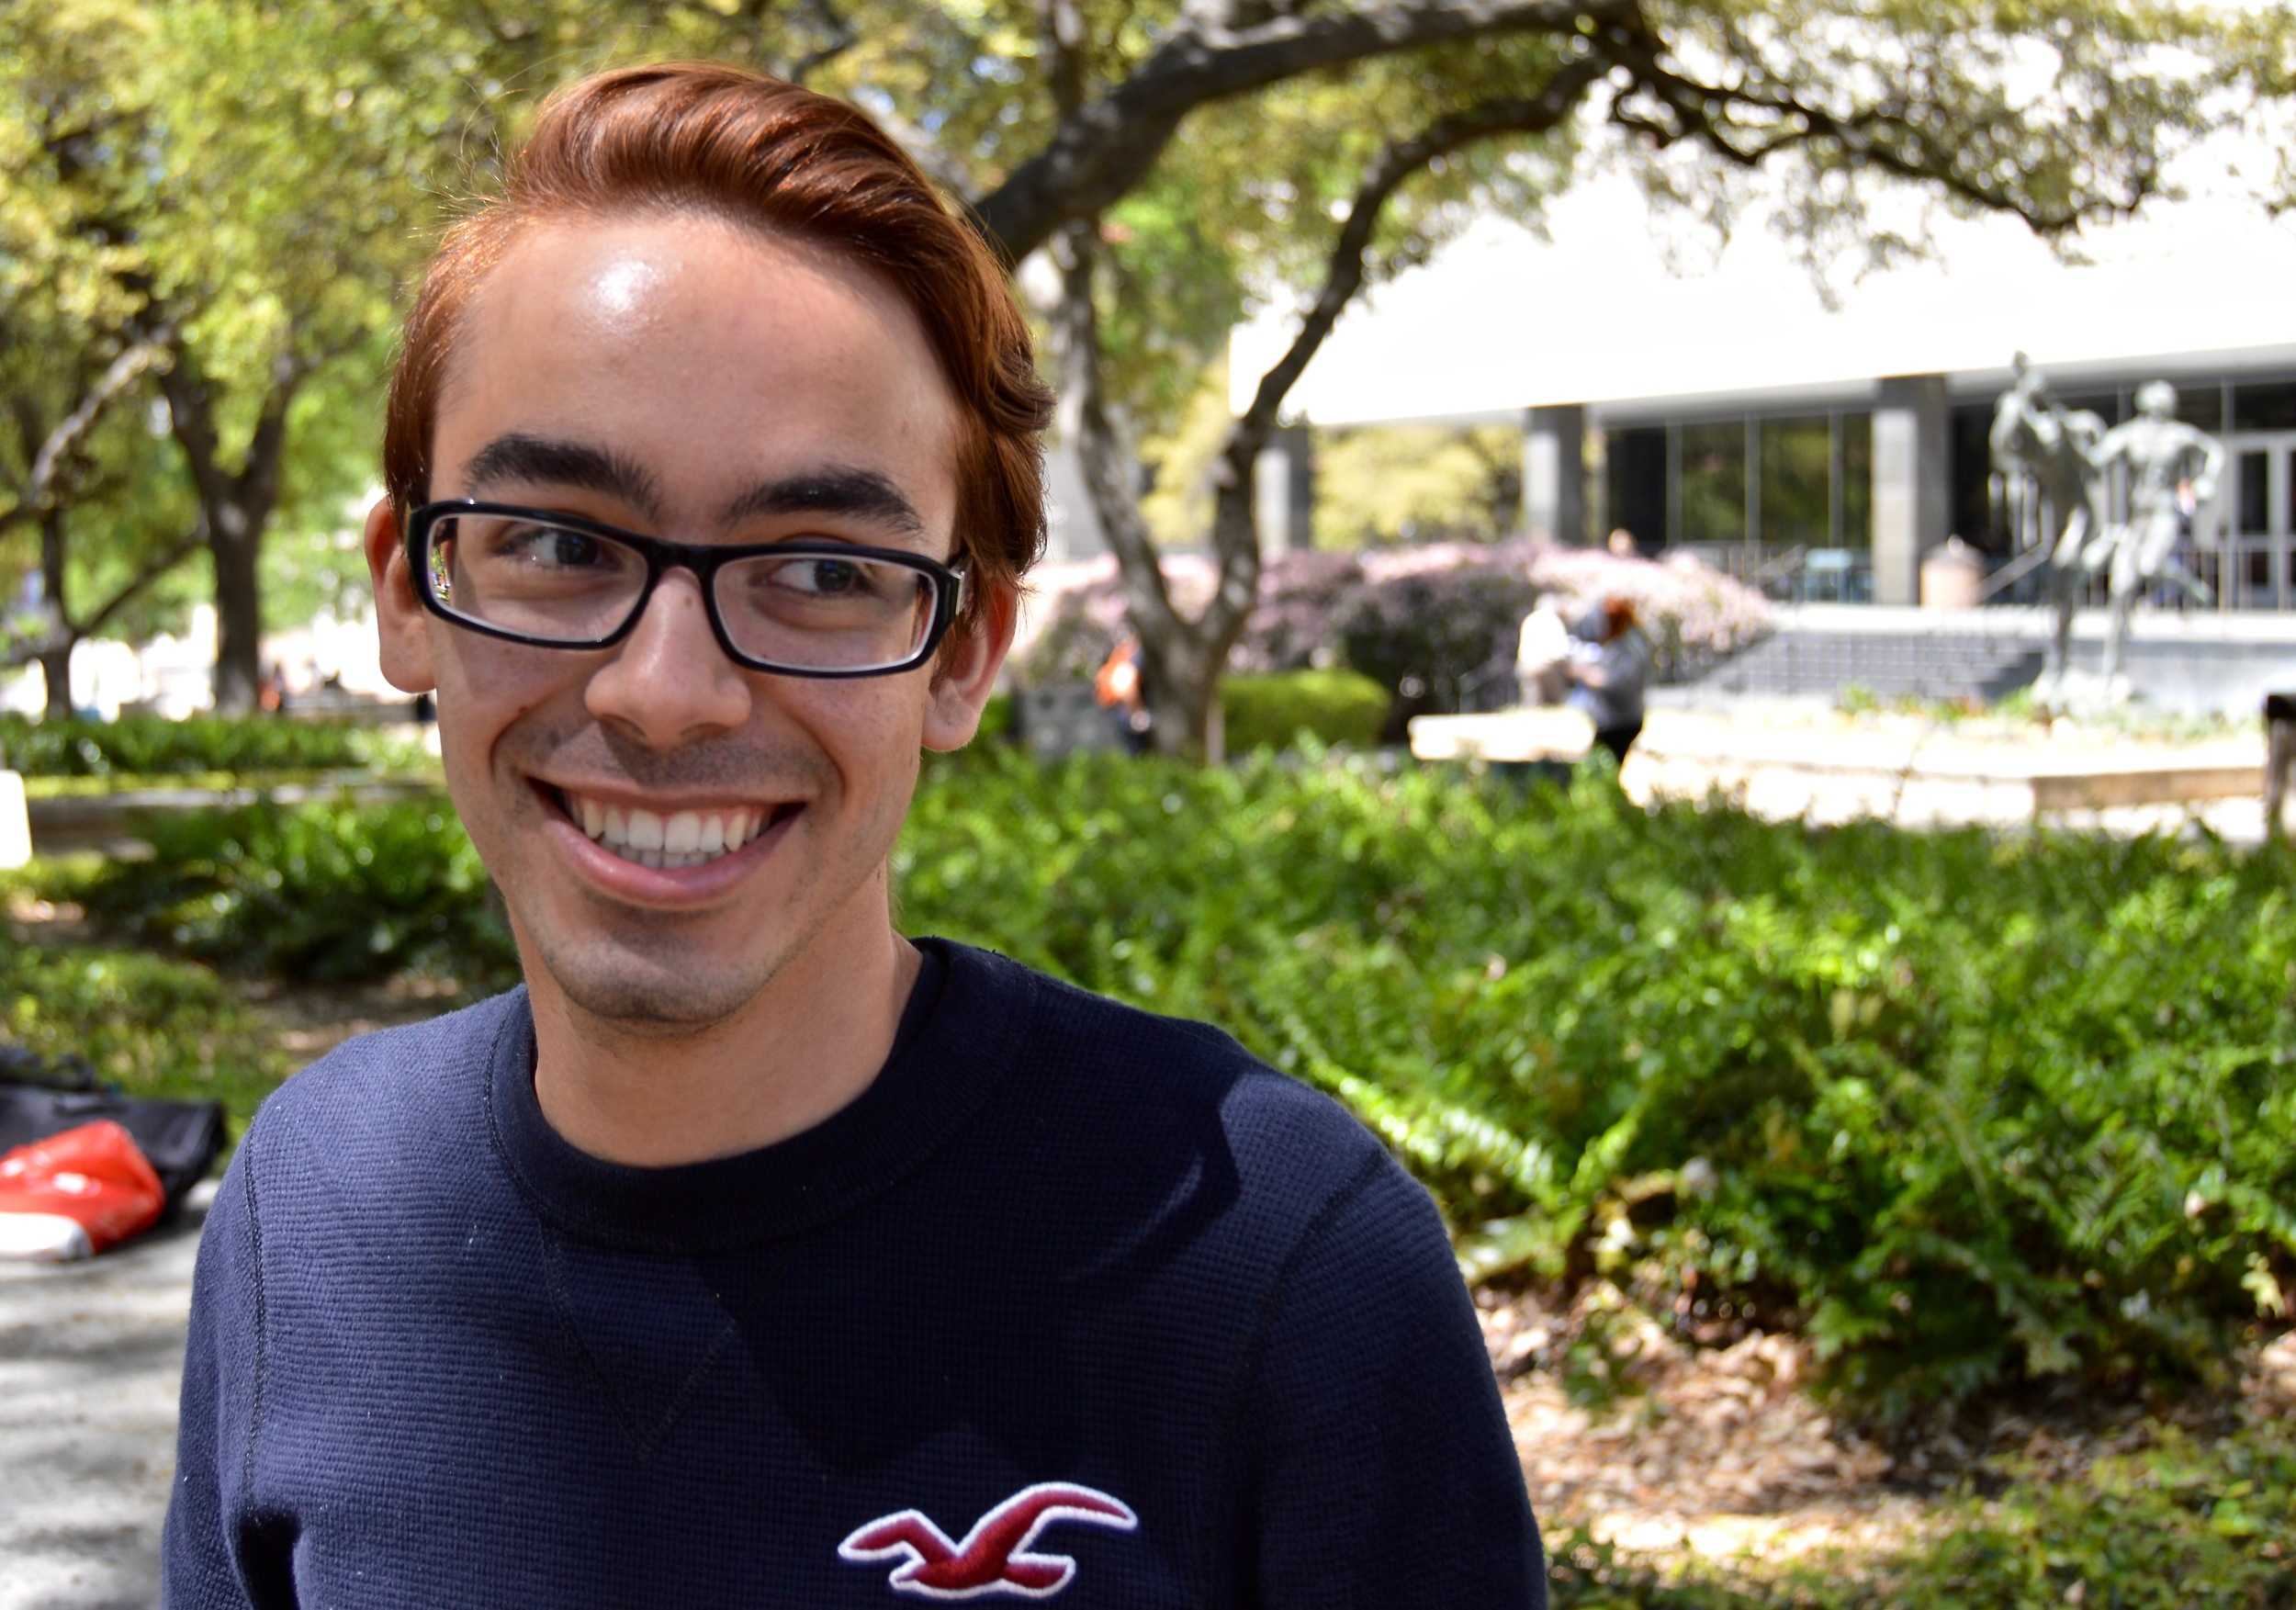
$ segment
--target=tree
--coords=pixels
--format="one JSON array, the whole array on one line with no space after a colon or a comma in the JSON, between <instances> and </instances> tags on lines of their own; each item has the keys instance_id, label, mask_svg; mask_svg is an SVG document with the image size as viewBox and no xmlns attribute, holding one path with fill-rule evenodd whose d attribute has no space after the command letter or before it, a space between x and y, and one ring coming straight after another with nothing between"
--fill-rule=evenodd
<instances>
[{"instance_id":1,"label":"tree","mask_svg":"<svg viewBox=\"0 0 2296 1610\"><path fill-rule=\"evenodd\" d=\"M28 35L18 27L1 30L0 148L17 180L0 199L0 582L15 594L28 572L39 606L30 616L0 625L0 670L37 659L44 669L50 715L70 713L69 665L75 645L129 614L162 578L196 550L200 534L154 490L149 436L138 413L152 372L166 363L169 331L149 339L129 330L139 299L119 281L107 199L99 187L69 182L101 164L118 129L113 108L90 92L115 45L101 30L59 28ZM92 546L84 539L97 526L107 539Z\"/></svg>"},{"instance_id":2,"label":"tree","mask_svg":"<svg viewBox=\"0 0 2296 1610\"><path fill-rule=\"evenodd\" d=\"M166 348L152 367L213 565L222 639L216 692L226 709L252 700L263 614L260 547L287 503L301 523L355 490L366 466L343 419L371 421L396 295L454 195L485 187L495 155L549 84L611 59L693 53L742 59L849 94L885 119L1016 261L1061 236L1068 287L1052 315L1080 389L1097 397L1101 501L1133 499L1131 439L1170 423L1232 321L1256 301L1299 298L1301 337L1225 444L1210 534L1225 579L1213 615L1163 623L1171 693L1187 712L1217 708L1204 688L1251 576L1249 455L1278 418L1290 382L1355 289L1426 254L1478 204L1525 211L1562 184L1593 129L1633 141L1656 187L1712 196L1716 173L1792 170L1796 219L1815 255L1860 231L1875 182L1924 184L1959 206L2009 210L2060 236L2153 194L2165 155L2224 118L2227 101L2296 88L2288 19L2271 13L2229 22L2166 4L1821 0L1366 0L1323 7L1274 0L957 0L929 8L881 0L55 0L1 12L1 80L83 109L78 143L26 143L28 120L0 106L0 153L28 176L0 197L0 223L49 220L41 248L107 295L69 308L96 366L141 342ZM1152 545L1124 539L1129 587L1153 620Z\"/></svg>"},{"instance_id":3,"label":"tree","mask_svg":"<svg viewBox=\"0 0 2296 1610\"><path fill-rule=\"evenodd\" d=\"M1256 589L1258 553L1250 471L1289 388L1361 285L1419 253L1409 242L1370 263L1383 212L1423 169L1478 144L1564 129L1581 107L1639 151L1654 189L1728 197L1716 175L1773 167L1793 169L1791 218L1813 263L1858 238L1877 183L1923 185L1957 208L2012 213L2045 237L2066 238L2092 220L2128 213L2157 192L2167 156L2228 120L2241 102L2291 92L2287 19L2230 23L2178 6L2044 5L2010 11L1946 0L1879 11L1850 4L1411 7L1379 14L1408 45L1391 53L1363 44L1362 14L1272 15L1219 6L1188 12L1139 67L1094 96L1080 67L1092 51L1073 3L1048 0L1045 51L1059 110L1053 136L980 205L981 216L1017 247L1057 228L1064 287L1056 322L1086 482L1120 563L1168 748L1216 753L1216 681ZM1453 107L1371 156L1335 231L1292 346L1262 380L1222 448L1210 538L1220 578L1212 601L1192 620L1173 608L1135 503L1124 424L1105 406L1096 265L1110 248L1098 208L1176 148L1182 119L1207 101L1268 84L1277 62L1397 55L1412 49L1435 68L1428 97ZM1513 98L1475 98L1471 74L1424 44L1448 27L1500 44L1543 41L1553 63ZM1129 107L1142 121L1120 138ZM1869 253L1908 243L1866 241Z\"/></svg>"}]
</instances>

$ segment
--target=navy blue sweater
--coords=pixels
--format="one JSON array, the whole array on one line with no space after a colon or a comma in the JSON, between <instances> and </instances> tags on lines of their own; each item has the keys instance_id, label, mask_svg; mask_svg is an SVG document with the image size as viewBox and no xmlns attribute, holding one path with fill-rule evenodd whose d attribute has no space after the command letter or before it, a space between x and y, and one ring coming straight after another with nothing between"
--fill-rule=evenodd
<instances>
[{"instance_id":1,"label":"navy blue sweater","mask_svg":"<svg viewBox=\"0 0 2296 1610\"><path fill-rule=\"evenodd\" d=\"M926 940L927 965L887 1064L861 1098L815 1129L747 1155L665 1170L613 1166L573 1149L548 1127L533 1096L533 1023L523 992L344 1045L266 1101L234 1159L199 1247L174 1491L163 1546L170 1607L892 1606L925 1599L1056 1599L1091 1606L1514 1607L1544 1605L1541 1555L1510 1435L1469 1305L1428 1196L1334 1103L1256 1063L1219 1031L1119 1007L983 951Z\"/></svg>"}]
</instances>

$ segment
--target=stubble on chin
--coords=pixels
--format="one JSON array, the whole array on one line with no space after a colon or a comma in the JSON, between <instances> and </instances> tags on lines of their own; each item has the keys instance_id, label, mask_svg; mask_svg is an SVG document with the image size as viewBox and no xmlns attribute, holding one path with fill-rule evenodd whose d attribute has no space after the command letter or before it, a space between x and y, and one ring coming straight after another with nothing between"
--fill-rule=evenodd
<instances>
[{"instance_id":1,"label":"stubble on chin","mask_svg":"<svg viewBox=\"0 0 2296 1610\"><path fill-rule=\"evenodd\" d=\"M647 1040L677 1038L707 1031L731 1019L769 986L802 942L739 959L672 932L652 932L644 914L617 912L612 937L531 936L533 942L521 948L538 963L568 1005L603 1032Z\"/></svg>"}]
</instances>

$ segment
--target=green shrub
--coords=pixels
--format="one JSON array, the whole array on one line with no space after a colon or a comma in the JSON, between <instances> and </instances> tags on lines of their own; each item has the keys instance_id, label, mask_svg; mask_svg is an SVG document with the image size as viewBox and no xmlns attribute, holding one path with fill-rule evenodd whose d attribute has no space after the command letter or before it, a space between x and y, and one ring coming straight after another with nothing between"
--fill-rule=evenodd
<instances>
[{"instance_id":1,"label":"green shrub","mask_svg":"<svg viewBox=\"0 0 2296 1610\"><path fill-rule=\"evenodd\" d=\"M289 1070L259 1020L204 967L133 951L84 947L0 943L0 1035L44 1054L75 1053L89 1060L102 1078L132 1094L224 1101L237 1132L263 1098Z\"/></svg>"},{"instance_id":2,"label":"green shrub","mask_svg":"<svg viewBox=\"0 0 2296 1610\"><path fill-rule=\"evenodd\" d=\"M1345 1098L1437 1191L1476 1268L1559 1276L1596 1264L1675 1292L1694 1272L1709 1310L1806 1326L1838 1383L1887 1413L2034 1375L2203 1370L2296 1268L2296 1037L2290 964L2296 863L2203 844L1769 825L1726 810L1638 812L1605 786L1523 795L1428 771L1383 780L1364 768L1188 770L1097 758L1043 772L992 755L919 799L896 863L908 924L989 944L1093 988L1231 1027L1259 1054Z\"/></svg>"},{"instance_id":3,"label":"green shrub","mask_svg":"<svg viewBox=\"0 0 2296 1610\"><path fill-rule=\"evenodd\" d=\"M443 974L475 988L501 987L516 979L515 955L505 926L491 905L486 872L443 794L429 799L372 806L338 802L151 816L141 826L154 853L150 861L119 862L67 892L96 920L141 940L186 954L288 978L335 981L374 978L410 969Z\"/></svg>"},{"instance_id":4,"label":"green shrub","mask_svg":"<svg viewBox=\"0 0 2296 1610\"><path fill-rule=\"evenodd\" d=\"M1831 1383L1883 1414L2036 1377L2201 1374L2296 1281L2296 860L2200 842L1771 825L1725 809L1638 811L1593 779L1570 794L1481 785L1460 773L1255 762L1209 771L1102 755L1044 770L1002 746L983 746L929 771L895 859L906 927L986 944L1093 989L1229 1027L1261 1056L1345 1099L1437 1193L1470 1268L1694 1294L1705 1316L1799 1325L1817 1341ZM82 899L144 937L286 973L347 977L421 962L474 984L510 977L512 959L477 861L441 805L247 811L154 830L155 860L108 868Z\"/></svg>"},{"instance_id":5,"label":"green shrub","mask_svg":"<svg viewBox=\"0 0 2296 1610\"><path fill-rule=\"evenodd\" d=\"M125 716L114 722L31 721L20 715L0 713L0 761L27 776L107 777L112 775L161 776L209 772L316 771L355 769L423 769L432 764L419 744L394 734L355 724L290 720L276 716L250 718Z\"/></svg>"},{"instance_id":6,"label":"green shrub","mask_svg":"<svg viewBox=\"0 0 2296 1610\"><path fill-rule=\"evenodd\" d=\"M1304 734L1325 747L1368 748L1379 741L1390 703L1386 691L1369 679L1347 670L1305 670L1256 676L1229 676L1221 684L1225 746L1230 754L1289 748Z\"/></svg>"}]
</instances>

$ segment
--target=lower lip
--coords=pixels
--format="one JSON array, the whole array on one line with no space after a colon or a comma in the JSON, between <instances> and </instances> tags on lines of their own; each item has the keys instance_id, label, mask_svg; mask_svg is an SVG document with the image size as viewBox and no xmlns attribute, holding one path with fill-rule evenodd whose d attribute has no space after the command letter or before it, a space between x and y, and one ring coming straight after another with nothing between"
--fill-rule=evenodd
<instances>
[{"instance_id":1,"label":"lower lip","mask_svg":"<svg viewBox=\"0 0 2296 1610\"><path fill-rule=\"evenodd\" d=\"M804 806L773 823L738 850L692 866L654 868L624 859L590 836L562 809L549 792L536 785L549 815L548 828L581 873L609 895L629 902L666 907L705 906L737 884L771 854L791 828L805 815Z\"/></svg>"}]
</instances>

